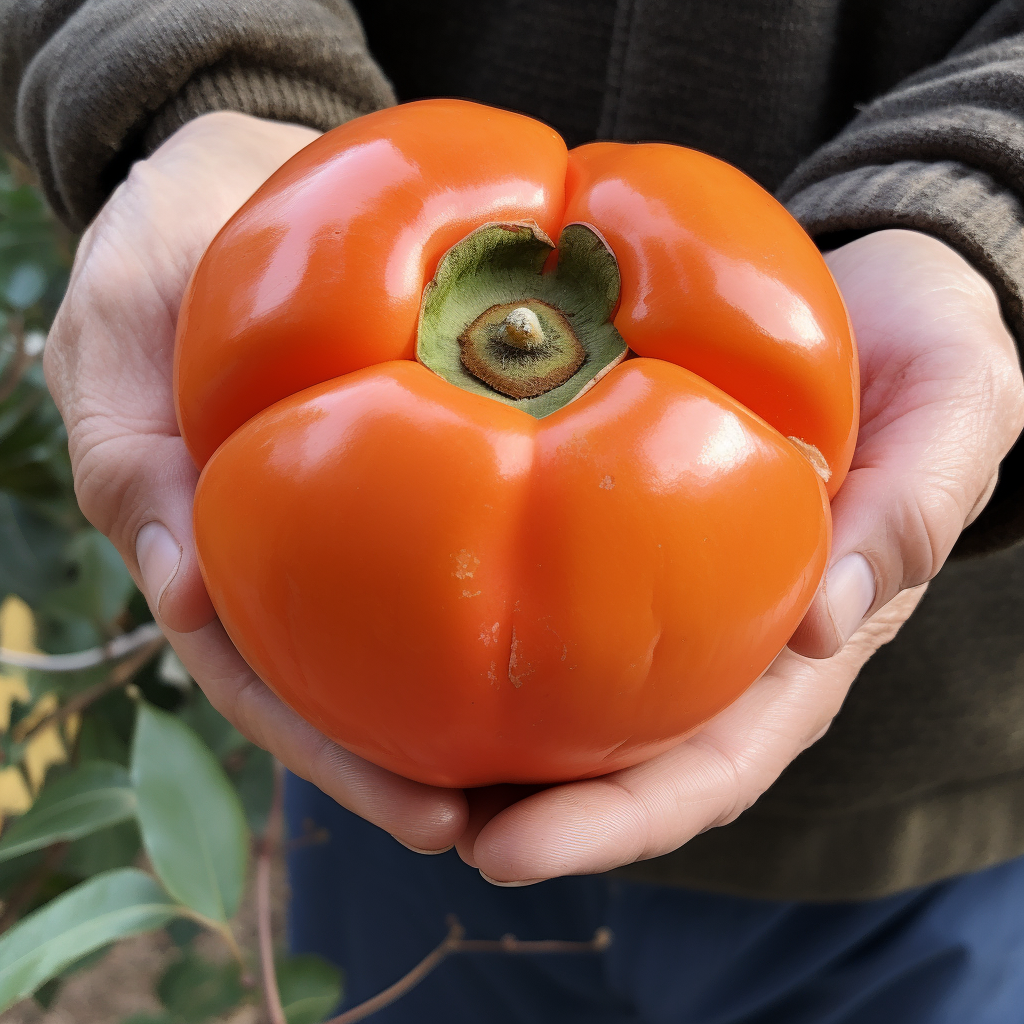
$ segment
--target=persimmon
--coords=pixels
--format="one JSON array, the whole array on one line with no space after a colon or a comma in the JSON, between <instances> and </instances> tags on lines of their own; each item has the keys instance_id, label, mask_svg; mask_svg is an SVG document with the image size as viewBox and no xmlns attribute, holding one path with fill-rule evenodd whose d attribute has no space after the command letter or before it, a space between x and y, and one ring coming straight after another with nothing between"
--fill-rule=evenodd
<instances>
[{"instance_id":1,"label":"persimmon","mask_svg":"<svg viewBox=\"0 0 1024 1024\"><path fill-rule=\"evenodd\" d=\"M195 501L196 541L206 584L226 630L252 668L291 706L339 744L409 778L444 786L558 781L602 774L658 754L735 699L775 659L808 607L828 562L830 501L848 470L859 421L856 347L841 297L817 248L781 205L741 172L709 156L676 146L595 143L568 152L556 132L529 118L461 101L415 102L362 117L322 136L281 168L218 234L193 274L179 320L174 383L181 433L202 473Z\"/></svg>"}]
</instances>

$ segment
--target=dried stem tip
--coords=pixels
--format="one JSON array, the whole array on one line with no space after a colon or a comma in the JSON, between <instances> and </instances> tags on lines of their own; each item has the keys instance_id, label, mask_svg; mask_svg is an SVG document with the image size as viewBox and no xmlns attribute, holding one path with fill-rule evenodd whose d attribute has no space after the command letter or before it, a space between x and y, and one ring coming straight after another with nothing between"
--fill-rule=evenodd
<instances>
[{"instance_id":1,"label":"dried stem tip","mask_svg":"<svg viewBox=\"0 0 1024 1024\"><path fill-rule=\"evenodd\" d=\"M544 337L541 324L535 312L528 307L520 306L508 313L501 325L503 332L503 341L510 346L531 353L544 345Z\"/></svg>"}]
</instances>

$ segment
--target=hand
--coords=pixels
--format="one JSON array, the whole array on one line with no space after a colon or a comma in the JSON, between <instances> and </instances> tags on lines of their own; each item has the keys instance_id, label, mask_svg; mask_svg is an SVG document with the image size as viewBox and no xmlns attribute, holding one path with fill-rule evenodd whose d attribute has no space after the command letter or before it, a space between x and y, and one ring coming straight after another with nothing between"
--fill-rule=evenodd
<instances>
[{"instance_id":1,"label":"hand","mask_svg":"<svg viewBox=\"0 0 1024 1024\"><path fill-rule=\"evenodd\" d=\"M518 884L566 874L596 872L667 853L705 829L727 823L752 804L802 750L824 734L866 658L896 633L921 598L924 583L937 574L963 527L979 513L994 489L998 465L1024 425L1024 388L1014 344L1001 319L993 289L956 252L933 238L911 231L889 230L870 234L830 254L828 261L846 301L858 338L862 379L862 422L852 469L833 503L833 551L826 582L789 646L756 684L693 737L656 759L601 778L558 786L525 796L511 787L470 793L470 826L457 844L462 858L499 884Z\"/></svg>"},{"instance_id":2,"label":"hand","mask_svg":"<svg viewBox=\"0 0 1024 1024\"><path fill-rule=\"evenodd\" d=\"M44 363L49 386L67 425L78 500L87 518L116 545L181 659L213 703L242 733L343 805L384 828L412 847L439 848L450 845L466 825L466 804L462 793L432 788L395 776L339 748L281 703L244 663L215 617L199 571L192 534L191 512L197 474L178 433L172 398L172 360L176 317L185 287L196 262L221 226L275 169L318 135L312 130L231 113L208 114L183 127L148 159L136 164L81 240L68 290L47 343Z\"/></svg>"}]
</instances>

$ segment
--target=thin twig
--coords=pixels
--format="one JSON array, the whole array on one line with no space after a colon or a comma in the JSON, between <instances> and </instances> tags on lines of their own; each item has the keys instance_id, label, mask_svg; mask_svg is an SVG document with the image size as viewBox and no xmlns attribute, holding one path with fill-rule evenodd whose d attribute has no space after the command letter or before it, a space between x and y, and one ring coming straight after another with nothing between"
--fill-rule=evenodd
<instances>
[{"instance_id":1,"label":"thin twig","mask_svg":"<svg viewBox=\"0 0 1024 1024\"><path fill-rule=\"evenodd\" d=\"M272 802L265 829L258 845L256 872L257 923L261 972L266 1008L272 1024L288 1024L281 1002L276 975L271 918L271 874L273 858L280 844L283 825L283 768L275 759L274 766L274 784Z\"/></svg>"},{"instance_id":2,"label":"thin twig","mask_svg":"<svg viewBox=\"0 0 1024 1024\"><path fill-rule=\"evenodd\" d=\"M449 919L449 933L440 944L396 983L371 998L330 1020L327 1024L349 1024L361 1020L394 1002L420 982L448 956L455 951L464 934L464 929L456 919Z\"/></svg>"},{"instance_id":3,"label":"thin twig","mask_svg":"<svg viewBox=\"0 0 1024 1024\"><path fill-rule=\"evenodd\" d=\"M54 672L77 671L120 659L138 648L148 644L163 636L156 622L147 622L129 633L114 638L104 645L73 653L54 655L30 653L0 648L0 663L12 666Z\"/></svg>"},{"instance_id":4,"label":"thin twig","mask_svg":"<svg viewBox=\"0 0 1024 1024\"><path fill-rule=\"evenodd\" d=\"M15 341L15 349L9 364L0 378L0 402L4 401L14 392L33 359L27 350L23 316L19 314L11 314L7 320L7 329Z\"/></svg>"},{"instance_id":5,"label":"thin twig","mask_svg":"<svg viewBox=\"0 0 1024 1024\"><path fill-rule=\"evenodd\" d=\"M496 940L468 940L464 938L464 928L454 916L448 918L449 932L438 946L396 983L375 996L331 1019L327 1024L354 1024L389 1005L412 989L449 956L456 953L475 952L492 952L510 954L567 953L592 953L602 951L610 945L612 938L610 928L598 928L592 940L581 942L554 940L521 941L511 934Z\"/></svg>"},{"instance_id":6,"label":"thin twig","mask_svg":"<svg viewBox=\"0 0 1024 1024\"><path fill-rule=\"evenodd\" d=\"M12 731L12 737L17 742L26 742L36 735L80 712L108 693L128 683L138 670L156 654L167 642L158 630L158 636L152 638L132 655L114 667L106 678L77 694L56 710L43 718L21 734L18 728Z\"/></svg>"},{"instance_id":7,"label":"thin twig","mask_svg":"<svg viewBox=\"0 0 1024 1024\"><path fill-rule=\"evenodd\" d=\"M12 894L10 898L5 904L0 919L0 934L2 934L16 922L25 908L30 904L54 870L58 867L66 852L69 844L63 841L48 846L43 860Z\"/></svg>"}]
</instances>

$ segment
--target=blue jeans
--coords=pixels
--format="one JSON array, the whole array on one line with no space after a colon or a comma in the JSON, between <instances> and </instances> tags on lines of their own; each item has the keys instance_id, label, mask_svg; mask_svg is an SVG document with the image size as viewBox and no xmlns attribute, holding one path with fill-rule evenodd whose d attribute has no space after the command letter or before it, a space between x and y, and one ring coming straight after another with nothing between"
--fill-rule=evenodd
<instances>
[{"instance_id":1,"label":"blue jeans","mask_svg":"<svg viewBox=\"0 0 1024 1024\"><path fill-rule=\"evenodd\" d=\"M471 938L590 939L600 925L611 927L613 943L601 953L514 956L491 953L454 955L399 1001L370 1018L374 1024L763 1024L1022 1024L1024 1020L1024 859L881 900L828 904L752 900L596 876L564 878L514 890L491 886L453 853L428 858L408 851L383 832L343 810L313 786L289 776L286 793L291 847L288 866L292 891L290 940L293 952L316 952L344 968L346 1009L394 983L446 935L446 915L455 913Z\"/></svg>"}]
</instances>

